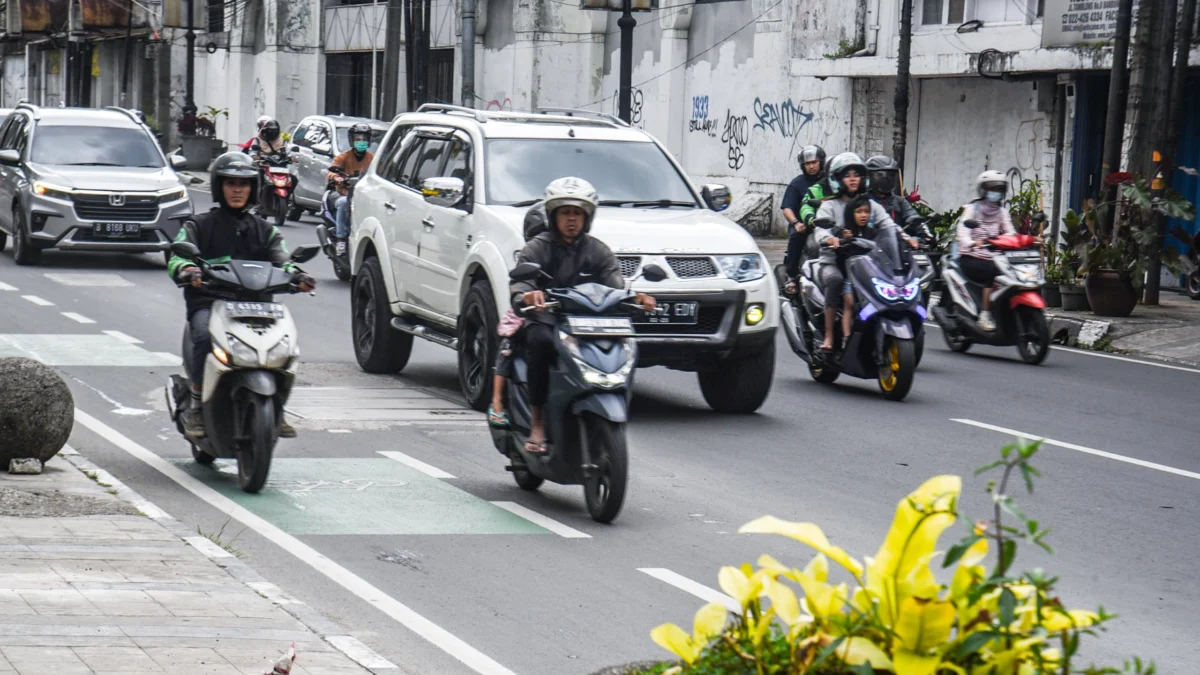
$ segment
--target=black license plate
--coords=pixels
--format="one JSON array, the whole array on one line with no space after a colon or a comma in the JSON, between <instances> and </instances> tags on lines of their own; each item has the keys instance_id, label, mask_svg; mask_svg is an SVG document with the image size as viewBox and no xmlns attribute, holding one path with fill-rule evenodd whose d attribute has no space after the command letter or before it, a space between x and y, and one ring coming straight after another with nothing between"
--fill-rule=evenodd
<instances>
[{"instance_id":1,"label":"black license plate","mask_svg":"<svg viewBox=\"0 0 1200 675\"><path fill-rule=\"evenodd\" d=\"M140 224L136 223L95 223L93 226L93 236L109 238L131 238L140 236Z\"/></svg>"},{"instance_id":2,"label":"black license plate","mask_svg":"<svg viewBox=\"0 0 1200 675\"><path fill-rule=\"evenodd\" d=\"M285 316L283 306L277 303L237 302L231 302L226 305L227 317L236 319L253 318L281 319Z\"/></svg>"},{"instance_id":3,"label":"black license plate","mask_svg":"<svg viewBox=\"0 0 1200 675\"><path fill-rule=\"evenodd\" d=\"M695 325L698 320L698 301L675 301L673 302L659 302L655 311L645 314L637 323L645 324Z\"/></svg>"}]
</instances>

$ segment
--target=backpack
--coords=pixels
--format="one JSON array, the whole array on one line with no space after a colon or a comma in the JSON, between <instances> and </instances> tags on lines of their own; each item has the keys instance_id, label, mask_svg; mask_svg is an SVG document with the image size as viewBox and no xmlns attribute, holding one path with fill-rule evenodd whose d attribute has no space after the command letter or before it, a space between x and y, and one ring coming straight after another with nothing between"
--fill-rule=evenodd
<instances>
[{"instance_id":1,"label":"backpack","mask_svg":"<svg viewBox=\"0 0 1200 675\"><path fill-rule=\"evenodd\" d=\"M524 221L524 237L527 242L531 240L539 234L548 231L548 217L544 205L544 201L540 201L530 207L525 216Z\"/></svg>"}]
</instances>

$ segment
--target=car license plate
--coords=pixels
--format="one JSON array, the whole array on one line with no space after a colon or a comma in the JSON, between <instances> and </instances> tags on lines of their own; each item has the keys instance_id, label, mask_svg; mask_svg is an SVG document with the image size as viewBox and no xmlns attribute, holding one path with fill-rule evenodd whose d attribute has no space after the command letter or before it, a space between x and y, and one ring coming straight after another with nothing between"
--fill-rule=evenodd
<instances>
[{"instance_id":1,"label":"car license plate","mask_svg":"<svg viewBox=\"0 0 1200 675\"><path fill-rule=\"evenodd\" d=\"M930 263L928 256L923 254L913 254L912 258L915 263L922 266L927 265Z\"/></svg>"},{"instance_id":2,"label":"car license plate","mask_svg":"<svg viewBox=\"0 0 1200 675\"><path fill-rule=\"evenodd\" d=\"M698 301L676 301L674 302L659 302L655 311L646 313L639 323L646 324L664 324L687 325L697 324L698 318Z\"/></svg>"},{"instance_id":3,"label":"car license plate","mask_svg":"<svg viewBox=\"0 0 1200 675\"><path fill-rule=\"evenodd\" d=\"M117 238L136 237L140 235L140 224L136 223L95 223L93 226L93 235L98 237Z\"/></svg>"},{"instance_id":4,"label":"car license plate","mask_svg":"<svg viewBox=\"0 0 1200 675\"><path fill-rule=\"evenodd\" d=\"M280 319L284 317L284 307L277 303L241 302L231 302L226 304L226 313L229 318L239 319L246 318L259 318Z\"/></svg>"},{"instance_id":5,"label":"car license plate","mask_svg":"<svg viewBox=\"0 0 1200 675\"><path fill-rule=\"evenodd\" d=\"M633 335L633 330L632 322L627 317L586 317L568 316L567 320L573 334L578 335Z\"/></svg>"}]
</instances>

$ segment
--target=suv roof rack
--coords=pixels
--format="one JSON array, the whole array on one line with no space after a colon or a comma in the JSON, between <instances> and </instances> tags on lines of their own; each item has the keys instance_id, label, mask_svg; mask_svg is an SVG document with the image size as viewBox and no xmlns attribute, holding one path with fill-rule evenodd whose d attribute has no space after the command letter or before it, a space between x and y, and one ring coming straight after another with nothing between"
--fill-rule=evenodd
<instances>
[{"instance_id":1,"label":"suv roof rack","mask_svg":"<svg viewBox=\"0 0 1200 675\"><path fill-rule=\"evenodd\" d=\"M38 106L30 102L26 99L22 99L16 106L15 109L22 109L30 111L36 119L40 110Z\"/></svg>"},{"instance_id":2,"label":"suv roof rack","mask_svg":"<svg viewBox=\"0 0 1200 675\"><path fill-rule=\"evenodd\" d=\"M145 123L144 117L141 110L127 109L117 106L106 106L104 110L119 112L127 116L136 123L140 125Z\"/></svg>"},{"instance_id":3,"label":"suv roof rack","mask_svg":"<svg viewBox=\"0 0 1200 675\"><path fill-rule=\"evenodd\" d=\"M534 121L550 116L562 118L586 118L587 123L611 125L615 127L631 127L628 123L615 116L606 113L581 109L553 107L539 107L535 112L513 111L484 111L455 105L435 103L427 103L420 106L415 112L422 113L438 113L468 116L483 124L490 120L499 121Z\"/></svg>"},{"instance_id":4,"label":"suv roof rack","mask_svg":"<svg viewBox=\"0 0 1200 675\"><path fill-rule=\"evenodd\" d=\"M540 114L557 114L564 115L568 117L588 117L603 120L619 126L630 127L628 123L616 116L601 112L583 109L560 107L540 107L535 110Z\"/></svg>"},{"instance_id":5,"label":"suv roof rack","mask_svg":"<svg viewBox=\"0 0 1200 675\"><path fill-rule=\"evenodd\" d=\"M481 123L486 123L488 118L485 112L466 107L447 104L433 103L424 103L415 112L419 113L423 112L467 115L472 117L477 121Z\"/></svg>"}]
</instances>

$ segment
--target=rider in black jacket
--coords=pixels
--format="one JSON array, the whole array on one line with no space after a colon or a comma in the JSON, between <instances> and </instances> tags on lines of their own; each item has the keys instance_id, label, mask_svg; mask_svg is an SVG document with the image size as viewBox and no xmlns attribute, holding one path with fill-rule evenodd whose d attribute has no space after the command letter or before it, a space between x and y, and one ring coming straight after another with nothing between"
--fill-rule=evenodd
<instances>
[{"instance_id":1,"label":"rider in black jacket","mask_svg":"<svg viewBox=\"0 0 1200 675\"><path fill-rule=\"evenodd\" d=\"M825 177L825 165L826 153L820 146L808 145L802 148L797 158L803 171L788 184L781 202L781 207L788 229L789 236L785 264L789 279L799 275L799 268L804 249L810 233L809 223L804 222L801 217L801 211L810 189Z\"/></svg>"},{"instance_id":2,"label":"rider in black jacket","mask_svg":"<svg viewBox=\"0 0 1200 675\"><path fill-rule=\"evenodd\" d=\"M290 254L280 231L249 211L258 192L259 170L244 153L231 152L218 157L213 163L210 179L212 198L217 204L207 213L196 215L184 222L175 240L194 243L200 250L200 258L213 265L233 259L269 262L294 273L294 281L304 292L315 288L315 280L290 262ZM192 345L191 354L182 355L191 359L192 387L192 405L183 412L184 434L191 438L204 437L200 401L205 360L212 349L208 326L214 299L203 291L201 270L189 259L173 255L168 264L168 274L175 280L186 285L184 291ZM283 421L280 435L289 438L296 436L295 429Z\"/></svg>"},{"instance_id":3,"label":"rider in black jacket","mask_svg":"<svg viewBox=\"0 0 1200 675\"><path fill-rule=\"evenodd\" d=\"M869 195L888 213L889 217L909 235L922 239L928 238L929 234L924 225L924 220L906 198L899 194L900 182L900 168L891 157L879 155L866 160Z\"/></svg>"},{"instance_id":4,"label":"rider in black jacket","mask_svg":"<svg viewBox=\"0 0 1200 675\"><path fill-rule=\"evenodd\" d=\"M596 191L588 182L578 178L569 177L553 181L545 190L544 206L552 227L529 240L519 256L517 264L530 262L538 264L551 278L510 283L513 308L531 307L542 310L547 302L541 287L569 287L587 283L597 283L614 288L622 288L624 284L618 261L608 246L588 234L598 202ZM548 398L550 369L556 356L552 330L554 319L543 311L535 311L527 316L523 330L529 382L529 401L532 408L531 434L525 450L532 453L546 453L543 408ZM647 310L654 310L655 303L652 297L639 293L635 301Z\"/></svg>"}]
</instances>

